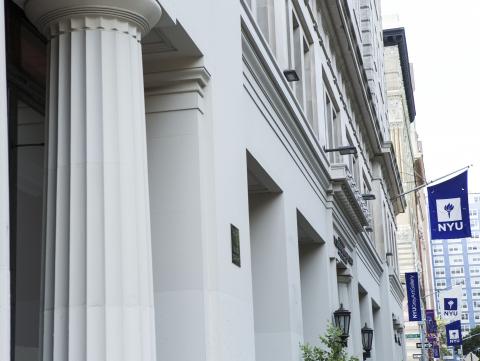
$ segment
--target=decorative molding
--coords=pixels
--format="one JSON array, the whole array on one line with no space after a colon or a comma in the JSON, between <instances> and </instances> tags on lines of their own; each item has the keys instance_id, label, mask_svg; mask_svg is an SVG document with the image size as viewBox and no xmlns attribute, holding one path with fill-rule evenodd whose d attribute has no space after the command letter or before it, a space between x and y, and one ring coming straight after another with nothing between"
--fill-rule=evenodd
<instances>
[{"instance_id":1,"label":"decorative molding","mask_svg":"<svg viewBox=\"0 0 480 361\"><path fill-rule=\"evenodd\" d=\"M398 47L405 93L406 97L409 117L410 123L415 120L416 113L413 84L408 53L408 49L406 41L405 30L404 28L394 28L392 29L385 29L383 32L383 40L385 47L394 46Z\"/></svg>"},{"instance_id":2,"label":"decorative molding","mask_svg":"<svg viewBox=\"0 0 480 361\"><path fill-rule=\"evenodd\" d=\"M137 0L133 1L125 0L65 0L61 1L55 0L28 0L25 5L25 12L29 18L41 32L47 35L54 36L63 31L70 31L90 29L98 29L104 30L103 25L107 26L106 30L115 30L132 35L131 30L125 24L136 27L141 34L146 34L158 21L162 13L161 8L157 1L151 0ZM111 20L116 20L116 22L108 24ZM65 25L56 26L62 23Z\"/></svg>"},{"instance_id":3,"label":"decorative molding","mask_svg":"<svg viewBox=\"0 0 480 361\"><path fill-rule=\"evenodd\" d=\"M144 82L145 88L151 90L157 88L162 88L173 84L182 83L187 83L196 84L201 89L205 88L211 77L211 75L205 67L195 67L193 68L188 68L157 72L148 73L144 74Z\"/></svg>"},{"instance_id":4,"label":"decorative molding","mask_svg":"<svg viewBox=\"0 0 480 361\"><path fill-rule=\"evenodd\" d=\"M99 30L102 31L117 31L132 37L138 41L141 41L141 31L138 26L121 17L107 17L100 15L97 17L91 17L88 15L83 16L67 17L58 19L58 21L49 23L46 27L46 35L51 39L60 35L77 31Z\"/></svg>"},{"instance_id":5,"label":"decorative molding","mask_svg":"<svg viewBox=\"0 0 480 361\"><path fill-rule=\"evenodd\" d=\"M391 293L392 293L399 304L401 306L405 297L405 296L402 285L397 275L395 274L390 274L389 277Z\"/></svg>"},{"instance_id":6,"label":"decorative molding","mask_svg":"<svg viewBox=\"0 0 480 361\"><path fill-rule=\"evenodd\" d=\"M368 226L370 224L371 216L365 200L364 201L353 177L346 164L334 164L331 166L332 172L333 192L335 197L339 200L339 204L349 217L348 218L354 228L357 232L362 231L364 226Z\"/></svg>"},{"instance_id":7,"label":"decorative molding","mask_svg":"<svg viewBox=\"0 0 480 361\"><path fill-rule=\"evenodd\" d=\"M203 114L205 113L204 104L204 89L207 85L210 79L210 74L205 67L180 69L168 71L156 72L144 74L145 93L147 97L158 97L157 101L151 101L146 103L146 113L152 113L187 110L191 110L195 109L199 111Z\"/></svg>"},{"instance_id":8,"label":"decorative molding","mask_svg":"<svg viewBox=\"0 0 480 361\"><path fill-rule=\"evenodd\" d=\"M163 33L159 28L155 28L149 33L143 37L142 42L142 53L145 55L161 54L170 52L179 51Z\"/></svg>"}]
</instances>

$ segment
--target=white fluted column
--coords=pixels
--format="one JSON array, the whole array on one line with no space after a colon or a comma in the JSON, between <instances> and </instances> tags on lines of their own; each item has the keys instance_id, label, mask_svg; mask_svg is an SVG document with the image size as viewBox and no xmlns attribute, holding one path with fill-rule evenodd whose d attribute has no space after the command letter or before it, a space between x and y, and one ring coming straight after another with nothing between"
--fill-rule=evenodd
<instances>
[{"instance_id":1,"label":"white fluted column","mask_svg":"<svg viewBox=\"0 0 480 361\"><path fill-rule=\"evenodd\" d=\"M155 361L155 338L152 269L143 78L140 38L160 18L161 10L156 0L29 0L26 5L26 12L34 24L49 37L48 135L48 158L46 226L43 360Z\"/></svg>"},{"instance_id":2,"label":"white fluted column","mask_svg":"<svg viewBox=\"0 0 480 361\"><path fill-rule=\"evenodd\" d=\"M0 360L8 360L10 357L10 268L9 259L10 255L9 220L9 191L8 142L7 111L7 94L6 71L5 36L4 11L3 2L0 8Z\"/></svg>"}]
</instances>

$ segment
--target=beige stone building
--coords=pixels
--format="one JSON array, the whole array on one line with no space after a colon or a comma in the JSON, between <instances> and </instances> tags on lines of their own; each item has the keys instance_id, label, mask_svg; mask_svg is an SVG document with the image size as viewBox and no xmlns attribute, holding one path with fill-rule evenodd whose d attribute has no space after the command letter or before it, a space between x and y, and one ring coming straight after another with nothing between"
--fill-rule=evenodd
<instances>
[{"instance_id":1,"label":"beige stone building","mask_svg":"<svg viewBox=\"0 0 480 361\"><path fill-rule=\"evenodd\" d=\"M398 166L400 170L403 187L406 192L411 191L405 195L407 206L404 213L397 215L397 236L398 262L402 283L406 272L418 272L423 303L423 310L434 308L434 303L429 245L427 227L427 212L425 195L421 187L425 182L425 177L422 148L415 127L415 111L413 74L409 61L404 28L384 30L386 80L389 118L391 137L394 147ZM423 352L415 346L422 338L418 322L405 322L407 360L413 360L413 355ZM407 300L404 299L404 320L408 320ZM418 191L412 191L418 187Z\"/></svg>"}]
</instances>

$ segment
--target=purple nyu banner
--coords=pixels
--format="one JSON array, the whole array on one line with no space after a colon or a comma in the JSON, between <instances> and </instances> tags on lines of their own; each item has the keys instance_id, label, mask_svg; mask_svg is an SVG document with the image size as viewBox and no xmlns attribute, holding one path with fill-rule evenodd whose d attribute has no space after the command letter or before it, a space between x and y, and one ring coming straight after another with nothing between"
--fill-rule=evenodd
<instances>
[{"instance_id":1,"label":"purple nyu banner","mask_svg":"<svg viewBox=\"0 0 480 361\"><path fill-rule=\"evenodd\" d=\"M461 321L459 320L450 323L445 326L446 330L447 346L459 346L462 344L461 325Z\"/></svg>"},{"instance_id":2,"label":"purple nyu banner","mask_svg":"<svg viewBox=\"0 0 480 361\"><path fill-rule=\"evenodd\" d=\"M422 317L420 301L420 297L418 277L418 272L412 272L410 273L405 273L405 278L407 291L408 307L409 321L421 321Z\"/></svg>"},{"instance_id":3,"label":"purple nyu banner","mask_svg":"<svg viewBox=\"0 0 480 361\"><path fill-rule=\"evenodd\" d=\"M426 321L426 328L427 334L436 334L437 332L437 326L435 318L435 311L433 310L427 310L425 311Z\"/></svg>"},{"instance_id":4,"label":"purple nyu banner","mask_svg":"<svg viewBox=\"0 0 480 361\"><path fill-rule=\"evenodd\" d=\"M466 171L448 180L433 186L427 188L429 207L431 239L454 239L471 237L468 198L468 189L467 185L468 179L468 171Z\"/></svg>"}]
</instances>

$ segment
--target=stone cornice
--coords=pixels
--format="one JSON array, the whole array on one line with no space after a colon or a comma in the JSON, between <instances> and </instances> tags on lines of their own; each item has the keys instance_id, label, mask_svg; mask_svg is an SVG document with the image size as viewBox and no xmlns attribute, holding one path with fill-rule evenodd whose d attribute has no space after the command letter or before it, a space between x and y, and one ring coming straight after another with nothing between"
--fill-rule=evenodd
<instances>
[{"instance_id":1,"label":"stone cornice","mask_svg":"<svg viewBox=\"0 0 480 361\"><path fill-rule=\"evenodd\" d=\"M141 34L146 34L157 23L161 15L161 9L157 1L151 0L137 0L133 1L125 0L64 0L60 1L56 0L28 0L25 5L25 12L29 18L41 32L47 35L51 35L51 28L56 29L55 25L70 19L69 26L59 30L71 31L85 29L105 29L98 22L101 17L103 22L108 24L108 19L121 20L117 24L125 23L136 26ZM131 34L125 25L116 25L110 24L114 26L106 29L122 31Z\"/></svg>"}]
</instances>

